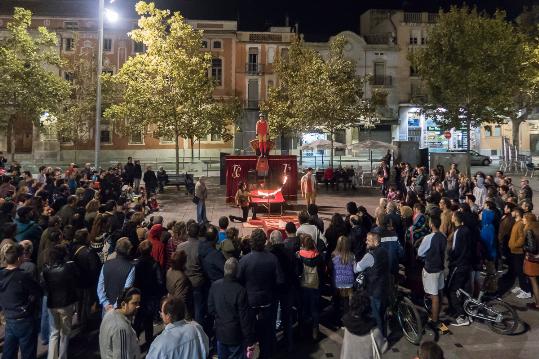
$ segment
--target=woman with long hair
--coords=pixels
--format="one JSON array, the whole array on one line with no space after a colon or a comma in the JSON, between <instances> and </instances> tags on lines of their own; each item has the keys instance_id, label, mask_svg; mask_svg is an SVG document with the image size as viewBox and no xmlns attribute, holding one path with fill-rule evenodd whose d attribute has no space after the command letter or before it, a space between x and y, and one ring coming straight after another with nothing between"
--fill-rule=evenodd
<instances>
[{"instance_id":1,"label":"woman with long hair","mask_svg":"<svg viewBox=\"0 0 539 359\"><path fill-rule=\"evenodd\" d=\"M172 229L172 236L168 241L166 245L167 263L167 268L170 268L172 256L176 250L178 245L186 241L187 239L187 228L185 222L180 221L175 223Z\"/></svg>"},{"instance_id":2,"label":"woman with long hair","mask_svg":"<svg viewBox=\"0 0 539 359\"><path fill-rule=\"evenodd\" d=\"M85 208L84 222L85 222L87 228L92 228L95 219L98 214L100 204L99 200L95 199L91 199L87 204Z\"/></svg>"},{"instance_id":3,"label":"woman with long hair","mask_svg":"<svg viewBox=\"0 0 539 359\"><path fill-rule=\"evenodd\" d=\"M337 315L336 318L340 318L344 313L348 312L350 299L355 278L354 272L355 262L355 256L351 249L350 240L345 236L339 236L335 250L331 254L331 260L330 264L332 271L332 280L335 290L334 301L335 311Z\"/></svg>"}]
</instances>

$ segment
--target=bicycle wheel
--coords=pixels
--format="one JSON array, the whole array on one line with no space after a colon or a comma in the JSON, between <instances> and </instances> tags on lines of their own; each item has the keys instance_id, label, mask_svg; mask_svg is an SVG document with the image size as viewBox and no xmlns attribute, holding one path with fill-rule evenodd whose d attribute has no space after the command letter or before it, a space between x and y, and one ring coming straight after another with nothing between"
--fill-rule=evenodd
<instances>
[{"instance_id":1,"label":"bicycle wheel","mask_svg":"<svg viewBox=\"0 0 539 359\"><path fill-rule=\"evenodd\" d=\"M492 321L488 321L489 326L492 331L499 334L505 335L509 335L515 332L519 324L519 320L517 312L508 304L500 300L493 300L485 304L485 305L490 312L494 315L500 315L502 319L498 322Z\"/></svg>"},{"instance_id":2,"label":"bicycle wheel","mask_svg":"<svg viewBox=\"0 0 539 359\"><path fill-rule=\"evenodd\" d=\"M419 313L417 309L413 303L410 299L406 297L402 297L397 305L397 317L400 325L407 340L411 343L417 345L419 344L423 333L423 327L421 318Z\"/></svg>"}]
</instances>

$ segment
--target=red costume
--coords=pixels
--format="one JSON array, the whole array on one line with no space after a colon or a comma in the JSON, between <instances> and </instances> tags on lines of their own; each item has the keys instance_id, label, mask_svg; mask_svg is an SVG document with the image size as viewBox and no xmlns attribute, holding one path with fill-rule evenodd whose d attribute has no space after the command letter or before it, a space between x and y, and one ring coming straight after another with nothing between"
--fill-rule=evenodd
<instances>
[{"instance_id":1,"label":"red costume","mask_svg":"<svg viewBox=\"0 0 539 359\"><path fill-rule=\"evenodd\" d=\"M261 157L262 156L266 155L267 147L268 128L268 124L264 117L262 117L257 121L256 126L256 133L258 137L259 143L259 149L261 153Z\"/></svg>"}]
</instances>

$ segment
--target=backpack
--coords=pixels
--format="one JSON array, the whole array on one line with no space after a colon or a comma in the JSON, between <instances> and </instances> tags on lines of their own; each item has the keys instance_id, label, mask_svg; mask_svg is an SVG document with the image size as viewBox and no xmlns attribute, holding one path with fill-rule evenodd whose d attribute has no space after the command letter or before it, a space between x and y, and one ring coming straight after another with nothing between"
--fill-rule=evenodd
<instances>
[{"instance_id":1,"label":"backpack","mask_svg":"<svg viewBox=\"0 0 539 359\"><path fill-rule=\"evenodd\" d=\"M303 265L303 272L301 278L301 286L305 288L318 289L319 287L319 280L318 269L315 265L315 267L308 266L304 264Z\"/></svg>"}]
</instances>

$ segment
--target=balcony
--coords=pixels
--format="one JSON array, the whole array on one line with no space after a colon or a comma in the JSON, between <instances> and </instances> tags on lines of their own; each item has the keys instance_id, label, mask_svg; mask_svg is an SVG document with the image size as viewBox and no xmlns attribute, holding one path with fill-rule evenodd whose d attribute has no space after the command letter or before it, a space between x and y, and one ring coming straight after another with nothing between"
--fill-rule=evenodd
<instances>
[{"instance_id":1,"label":"balcony","mask_svg":"<svg viewBox=\"0 0 539 359\"><path fill-rule=\"evenodd\" d=\"M422 13L416 12L405 12L404 15L404 22L407 23L422 23Z\"/></svg>"},{"instance_id":2,"label":"balcony","mask_svg":"<svg viewBox=\"0 0 539 359\"><path fill-rule=\"evenodd\" d=\"M257 75L259 76L264 74L264 65L259 63L247 63L245 67L245 72L249 75Z\"/></svg>"},{"instance_id":3,"label":"balcony","mask_svg":"<svg viewBox=\"0 0 539 359\"><path fill-rule=\"evenodd\" d=\"M369 79L371 80L369 81L371 86L390 87L392 86L392 76L387 76L375 75Z\"/></svg>"}]
</instances>

